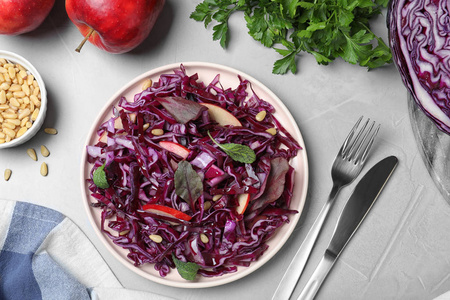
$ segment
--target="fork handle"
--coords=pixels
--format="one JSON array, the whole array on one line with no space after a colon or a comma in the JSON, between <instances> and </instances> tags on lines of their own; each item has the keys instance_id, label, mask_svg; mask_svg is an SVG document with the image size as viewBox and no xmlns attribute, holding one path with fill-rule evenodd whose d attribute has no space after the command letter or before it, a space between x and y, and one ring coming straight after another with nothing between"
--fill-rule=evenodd
<instances>
[{"instance_id":1,"label":"fork handle","mask_svg":"<svg viewBox=\"0 0 450 300\"><path fill-rule=\"evenodd\" d=\"M302 273L319 234L328 215L330 209L340 189L341 185L334 184L327 201L323 207L303 242L294 257L280 282L274 295L272 296L272 300L284 300L289 299Z\"/></svg>"}]
</instances>

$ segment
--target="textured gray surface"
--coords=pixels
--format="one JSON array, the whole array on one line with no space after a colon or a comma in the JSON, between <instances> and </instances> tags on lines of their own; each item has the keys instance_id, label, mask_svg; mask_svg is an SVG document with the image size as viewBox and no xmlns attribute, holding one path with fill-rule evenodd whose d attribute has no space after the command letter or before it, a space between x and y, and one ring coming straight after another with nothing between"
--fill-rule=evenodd
<instances>
[{"instance_id":1,"label":"textured gray surface","mask_svg":"<svg viewBox=\"0 0 450 300\"><path fill-rule=\"evenodd\" d=\"M16 37L0 36L0 48L18 53L31 61L42 74L49 92L49 111L44 126L57 128L59 132L55 137L40 133L26 145L0 152L0 171L9 168L14 171L9 182L0 181L1 198L28 201L53 208L69 216L92 240L122 283L129 288L152 291L181 299L270 299L283 273L326 199L331 187L330 168L339 146L354 122L361 114L374 119L383 124L376 145L363 172L376 162L390 154L399 157L399 166L374 207L332 270L318 294L316 299L431 299L450 289L450 237L450 208L431 178L418 150L408 112L407 94L394 65L370 72L365 69L338 61L328 66L318 66L312 57L305 55L299 56L299 73L280 76L271 74L272 64L278 57L274 51L261 46L248 36L242 14L233 15L230 25L231 32L229 49L223 51L218 42L212 41L212 30L188 18L199 0L168 0L164 11L149 39L135 51L120 55L107 54L87 43L79 55L74 50L83 37L68 19L64 11L64 1L59 1L44 24L36 32ZM199 61L212 62L236 68L256 78L272 90L287 106L296 120L305 140L310 166L310 183L307 202L300 221L294 233L279 253L262 268L241 280L219 287L204 289L180 289L164 286L141 278L114 260L97 238L88 221L81 201L80 180L80 160L84 142L93 121L108 99L121 87L136 76L149 70L166 64L185 61ZM331 236L337 216L354 187L354 183L342 191L299 283L301 289L317 264ZM27 147L39 148L44 143L52 154L35 162L26 156ZM374 24L376 30L382 37L387 35L384 18L380 16ZM48 162L49 174L45 179L38 173L41 161Z\"/></svg>"}]
</instances>

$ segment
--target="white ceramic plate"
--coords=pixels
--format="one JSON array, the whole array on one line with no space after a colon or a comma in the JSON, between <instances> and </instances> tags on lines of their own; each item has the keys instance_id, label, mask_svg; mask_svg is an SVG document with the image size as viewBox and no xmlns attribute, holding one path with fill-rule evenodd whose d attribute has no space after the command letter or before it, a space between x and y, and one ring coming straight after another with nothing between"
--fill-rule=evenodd
<instances>
[{"instance_id":1,"label":"white ceramic plate","mask_svg":"<svg viewBox=\"0 0 450 300\"><path fill-rule=\"evenodd\" d=\"M87 163L86 151L82 154L81 181L84 205L91 223L100 239L108 249L118 260L135 273L155 282L170 286L185 288L202 288L222 285L239 279L257 270L276 254L285 243L293 231L300 217L306 199L308 183L308 165L306 152L303 139L294 119L288 110L277 96L261 83L250 76L234 69L216 64L195 62L182 63L188 75L198 73L200 81L208 85L217 74L220 74L220 81L223 87L237 88L239 82L238 75L249 81L254 92L261 98L272 104L276 110L275 116L303 148L295 158L291 160L291 164L295 169L295 183L291 205L291 209L297 209L299 213L291 216L289 223L282 226L267 243L269 247L258 261L254 262L248 267L239 267L237 272L217 277L209 278L200 277L194 282L183 280L176 270L172 270L165 278L160 277L153 264L147 264L136 268L132 261L127 258L128 251L114 244L101 230L101 210L90 207L91 197L86 182L92 166ZM140 92L143 81L148 78L157 81L162 74L173 73L173 69L179 69L180 64L171 64L147 72L137 77L120 89L107 103L92 126L87 138L86 145L93 145L97 141L96 130L101 124L112 116L111 108L124 96L129 100L136 94Z\"/></svg>"}]
</instances>

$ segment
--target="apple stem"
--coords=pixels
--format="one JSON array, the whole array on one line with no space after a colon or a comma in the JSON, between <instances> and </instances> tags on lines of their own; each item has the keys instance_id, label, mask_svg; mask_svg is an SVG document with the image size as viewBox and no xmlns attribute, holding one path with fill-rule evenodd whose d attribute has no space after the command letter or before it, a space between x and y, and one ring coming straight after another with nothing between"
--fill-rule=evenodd
<instances>
[{"instance_id":1,"label":"apple stem","mask_svg":"<svg viewBox=\"0 0 450 300\"><path fill-rule=\"evenodd\" d=\"M90 37L94 31L94 30L92 27L90 30L83 40L80 44L75 50L76 52L80 53L81 49L84 45L86 42Z\"/></svg>"}]
</instances>

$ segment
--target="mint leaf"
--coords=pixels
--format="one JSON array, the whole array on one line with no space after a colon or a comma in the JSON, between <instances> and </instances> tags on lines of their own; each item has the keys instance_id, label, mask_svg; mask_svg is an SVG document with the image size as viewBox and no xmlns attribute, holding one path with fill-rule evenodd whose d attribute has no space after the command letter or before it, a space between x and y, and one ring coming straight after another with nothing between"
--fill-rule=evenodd
<instances>
[{"instance_id":1,"label":"mint leaf","mask_svg":"<svg viewBox=\"0 0 450 300\"><path fill-rule=\"evenodd\" d=\"M105 168L105 164L103 164L103 165L99 167L94 171L93 176L93 181L96 186L103 189L109 188L109 186L104 169Z\"/></svg>"},{"instance_id":2,"label":"mint leaf","mask_svg":"<svg viewBox=\"0 0 450 300\"><path fill-rule=\"evenodd\" d=\"M200 266L195 263L191 262L184 262L176 258L174 254L172 254L172 257L178 272L183 279L190 280L190 281L195 280L197 273L200 268Z\"/></svg>"},{"instance_id":3,"label":"mint leaf","mask_svg":"<svg viewBox=\"0 0 450 300\"><path fill-rule=\"evenodd\" d=\"M174 179L175 191L177 195L190 204L192 210L194 210L194 205L198 198L202 195L203 191L203 186L202 179L193 168L189 162L183 160L178 163L178 167L174 175Z\"/></svg>"},{"instance_id":4,"label":"mint leaf","mask_svg":"<svg viewBox=\"0 0 450 300\"><path fill-rule=\"evenodd\" d=\"M239 162L244 163L253 163L256 159L256 155L254 151L249 147L245 145L238 144L232 143L219 144L210 134L208 130L208 134L211 140L221 149L232 159Z\"/></svg>"}]
</instances>

